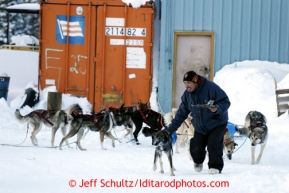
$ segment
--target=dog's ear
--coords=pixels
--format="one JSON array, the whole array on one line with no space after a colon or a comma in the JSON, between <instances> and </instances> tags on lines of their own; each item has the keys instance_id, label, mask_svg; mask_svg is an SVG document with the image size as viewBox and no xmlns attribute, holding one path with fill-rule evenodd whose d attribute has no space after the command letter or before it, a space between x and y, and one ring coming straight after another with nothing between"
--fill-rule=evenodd
<instances>
[{"instance_id":1,"label":"dog's ear","mask_svg":"<svg viewBox=\"0 0 289 193\"><path fill-rule=\"evenodd\" d=\"M141 105L142 103L141 98L138 102L138 105Z\"/></svg>"},{"instance_id":2,"label":"dog's ear","mask_svg":"<svg viewBox=\"0 0 289 193\"><path fill-rule=\"evenodd\" d=\"M260 112L263 122L264 120L265 125L266 124L266 120L267 121L265 116L261 113Z\"/></svg>"},{"instance_id":3,"label":"dog's ear","mask_svg":"<svg viewBox=\"0 0 289 193\"><path fill-rule=\"evenodd\" d=\"M238 146L238 144L236 143L234 143L234 146Z\"/></svg>"},{"instance_id":4,"label":"dog's ear","mask_svg":"<svg viewBox=\"0 0 289 193\"><path fill-rule=\"evenodd\" d=\"M145 103L146 107L146 108L150 108L149 103L150 105L150 101L149 100Z\"/></svg>"}]
</instances>

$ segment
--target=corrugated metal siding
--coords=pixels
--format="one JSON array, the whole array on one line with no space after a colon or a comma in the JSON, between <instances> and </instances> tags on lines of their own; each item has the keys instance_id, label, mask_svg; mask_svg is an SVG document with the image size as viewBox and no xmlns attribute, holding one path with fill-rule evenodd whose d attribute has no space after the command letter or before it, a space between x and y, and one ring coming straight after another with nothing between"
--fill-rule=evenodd
<instances>
[{"instance_id":1,"label":"corrugated metal siding","mask_svg":"<svg viewBox=\"0 0 289 193\"><path fill-rule=\"evenodd\" d=\"M159 96L161 100L161 105L164 111L170 111L172 102L171 97L172 88L173 66L174 32L193 31L211 31L215 32L215 45L214 72L219 71L222 67L235 61L254 60L260 60L275 61L281 63L289 63L289 53L288 49L289 43L289 15L288 10L289 4L289 0L162 0L162 16L160 48Z\"/></svg>"}]
</instances>

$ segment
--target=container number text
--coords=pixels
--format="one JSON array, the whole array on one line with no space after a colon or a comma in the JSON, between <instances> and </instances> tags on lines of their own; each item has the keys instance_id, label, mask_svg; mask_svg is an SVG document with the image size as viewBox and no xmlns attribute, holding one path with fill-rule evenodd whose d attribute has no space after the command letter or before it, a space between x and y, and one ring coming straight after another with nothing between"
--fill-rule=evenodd
<instances>
[{"instance_id":1,"label":"container number text","mask_svg":"<svg viewBox=\"0 0 289 193\"><path fill-rule=\"evenodd\" d=\"M110 36L125 36L123 35L130 36L136 36L145 37L146 35L146 29L144 28L128 28L124 29L126 28L116 27L106 27L105 30L105 35Z\"/></svg>"}]
</instances>

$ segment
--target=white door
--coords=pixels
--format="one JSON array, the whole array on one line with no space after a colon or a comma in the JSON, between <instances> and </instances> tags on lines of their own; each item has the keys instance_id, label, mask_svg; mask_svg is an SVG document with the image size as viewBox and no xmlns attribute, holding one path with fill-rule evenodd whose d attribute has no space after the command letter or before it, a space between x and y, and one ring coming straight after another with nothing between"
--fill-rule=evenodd
<instances>
[{"instance_id":1,"label":"white door","mask_svg":"<svg viewBox=\"0 0 289 193\"><path fill-rule=\"evenodd\" d=\"M188 71L193 70L198 74L212 81L213 75L213 67L214 45L214 34L206 32L202 33L202 32L197 33L195 32L189 33L191 32L176 32L175 35L175 52L173 85L173 96L172 107L178 108L181 102L181 97L185 89L183 82L183 75Z\"/></svg>"}]
</instances>

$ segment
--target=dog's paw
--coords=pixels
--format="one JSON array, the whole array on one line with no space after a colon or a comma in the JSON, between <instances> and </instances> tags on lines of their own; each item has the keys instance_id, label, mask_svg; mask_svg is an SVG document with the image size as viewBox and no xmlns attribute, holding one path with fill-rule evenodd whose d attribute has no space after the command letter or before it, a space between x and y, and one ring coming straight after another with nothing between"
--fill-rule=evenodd
<instances>
[{"instance_id":1,"label":"dog's paw","mask_svg":"<svg viewBox=\"0 0 289 193\"><path fill-rule=\"evenodd\" d=\"M175 174L173 173L170 174L171 176L175 176Z\"/></svg>"},{"instance_id":2,"label":"dog's paw","mask_svg":"<svg viewBox=\"0 0 289 193\"><path fill-rule=\"evenodd\" d=\"M156 171L157 167L156 165L153 165L153 171Z\"/></svg>"},{"instance_id":3,"label":"dog's paw","mask_svg":"<svg viewBox=\"0 0 289 193\"><path fill-rule=\"evenodd\" d=\"M164 170L161 170L158 172L163 174L164 172Z\"/></svg>"}]
</instances>

